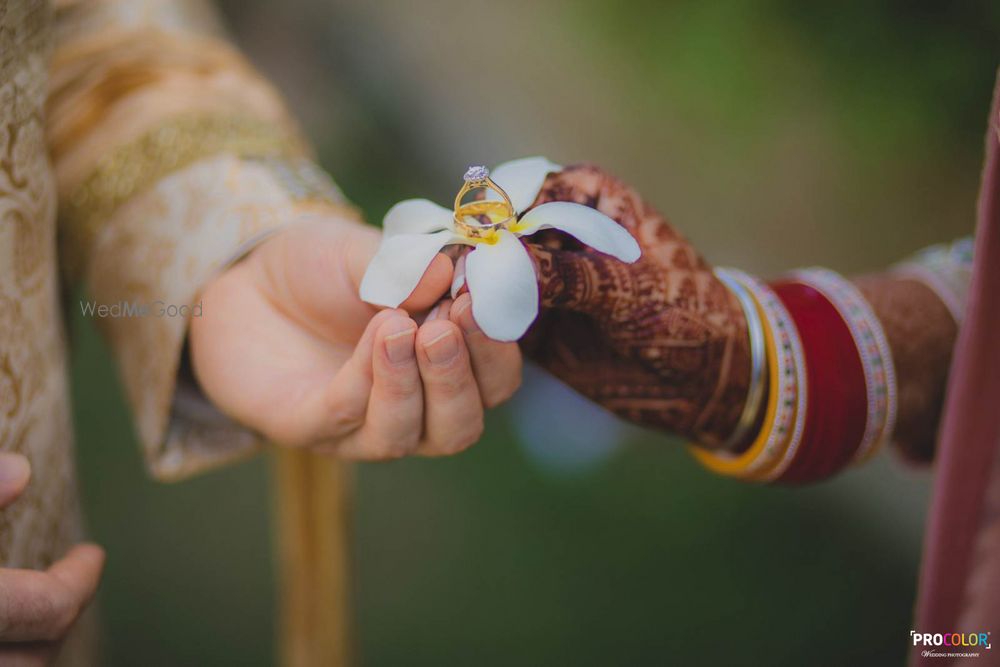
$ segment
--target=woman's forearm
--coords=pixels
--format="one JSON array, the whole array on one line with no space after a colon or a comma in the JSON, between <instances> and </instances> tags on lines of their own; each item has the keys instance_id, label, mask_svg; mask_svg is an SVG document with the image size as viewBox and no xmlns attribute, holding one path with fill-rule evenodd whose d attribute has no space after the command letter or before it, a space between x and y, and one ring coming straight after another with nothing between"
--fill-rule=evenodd
<instances>
[{"instance_id":1,"label":"woman's forearm","mask_svg":"<svg viewBox=\"0 0 1000 667\"><path fill-rule=\"evenodd\" d=\"M888 273L859 276L854 281L871 305L883 326L890 345L897 378L898 394L898 414L894 441L908 458L926 462L932 459L954 345L957 337L958 327L948 309L937 294L922 282Z\"/></svg>"},{"instance_id":2,"label":"woman's forearm","mask_svg":"<svg viewBox=\"0 0 1000 667\"><path fill-rule=\"evenodd\" d=\"M743 452L777 421L764 425L768 402L751 401L755 409L743 410L756 380L767 388L774 379L770 364L762 376L753 372L748 320L757 318L757 310L742 303L687 241L630 187L593 165L576 165L549 176L535 205L565 200L592 206L620 222L639 242L644 252L638 262L626 265L595 253L582 252L572 240L553 232L535 235L531 245L540 284L541 317L521 344L528 356L594 401L633 422L692 439L705 449ZM872 307L874 318L860 322L855 312L850 337L872 331L882 323L895 370L898 393L893 438L909 458L931 460L948 374L971 267L971 240L929 248L887 272L857 278L855 283ZM808 399L783 414L783 429L804 422L793 418L800 406L833 408L838 395L828 386L804 387ZM871 371L871 392L889 391L890 376L878 371L883 352L865 354L860 363ZM858 438L871 444L883 437L879 419L888 427L892 410L884 406ZM835 450L842 436L828 434L834 410L826 410L809 432L812 439L823 436ZM799 382L774 390L783 392L782 402L771 400L770 405L787 405L790 394L798 400ZM814 346L815 361L835 362L837 350ZM787 434L788 451L794 452L805 436L801 428ZM785 345L786 371L798 363L794 345ZM769 311L772 330L791 315L778 316Z\"/></svg>"}]
</instances>

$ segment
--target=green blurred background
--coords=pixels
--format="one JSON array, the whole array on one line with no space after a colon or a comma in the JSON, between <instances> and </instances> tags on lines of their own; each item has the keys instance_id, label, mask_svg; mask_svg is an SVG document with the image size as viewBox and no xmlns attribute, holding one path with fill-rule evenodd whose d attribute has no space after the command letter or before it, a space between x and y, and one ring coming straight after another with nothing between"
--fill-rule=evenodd
<instances>
[{"instance_id":1,"label":"green blurred background","mask_svg":"<svg viewBox=\"0 0 1000 667\"><path fill-rule=\"evenodd\" d=\"M632 182L716 263L737 265L764 274L815 262L853 273L882 266L923 246L971 233L989 94L1000 54L1000 7L997 3L724 1L715 3L599 0L433 2L314 0L228 0L221 4L237 40L286 95L317 145L322 162L373 222L395 201L412 195L448 200L466 165L541 153L558 162L595 161ZM571 474L553 474L530 464L503 409L491 416L484 441L456 459L357 466L354 603L362 664L465 664L896 665L904 662L930 476L884 456L862 470L806 489L756 488L705 474L670 438L634 432L608 463ZM76 317L74 387L82 486L92 536L110 551L101 600L108 665L265 665L274 663L274 594L267 457L173 486L148 481L109 356L89 322Z\"/></svg>"}]
</instances>

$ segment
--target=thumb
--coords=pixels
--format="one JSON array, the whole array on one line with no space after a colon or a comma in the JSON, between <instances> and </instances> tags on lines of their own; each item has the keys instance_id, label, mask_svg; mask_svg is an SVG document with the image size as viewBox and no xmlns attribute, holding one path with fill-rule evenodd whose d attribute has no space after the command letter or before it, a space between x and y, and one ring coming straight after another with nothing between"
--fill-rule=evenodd
<instances>
[{"instance_id":1,"label":"thumb","mask_svg":"<svg viewBox=\"0 0 1000 667\"><path fill-rule=\"evenodd\" d=\"M451 285L453 268L452 260L440 251L430 263L413 291L399 307L411 313L429 309L439 301ZM376 228L355 223L344 236L344 264L348 278L353 288L353 294L357 294L368 266L378 249L381 238Z\"/></svg>"}]
</instances>

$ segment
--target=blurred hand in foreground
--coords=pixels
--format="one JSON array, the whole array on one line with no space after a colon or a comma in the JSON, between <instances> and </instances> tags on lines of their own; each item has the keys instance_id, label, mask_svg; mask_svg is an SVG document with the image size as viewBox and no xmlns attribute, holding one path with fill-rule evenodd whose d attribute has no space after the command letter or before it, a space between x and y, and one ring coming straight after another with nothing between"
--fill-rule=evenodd
<instances>
[{"instance_id":1,"label":"blurred hand in foreground","mask_svg":"<svg viewBox=\"0 0 1000 667\"><path fill-rule=\"evenodd\" d=\"M53 661L63 640L96 592L104 562L104 551L94 544L79 544L46 571L0 568L0 665L31 667L46 665ZM27 486L31 472L27 459L19 454L0 453L0 511L18 498Z\"/></svg>"}]
</instances>

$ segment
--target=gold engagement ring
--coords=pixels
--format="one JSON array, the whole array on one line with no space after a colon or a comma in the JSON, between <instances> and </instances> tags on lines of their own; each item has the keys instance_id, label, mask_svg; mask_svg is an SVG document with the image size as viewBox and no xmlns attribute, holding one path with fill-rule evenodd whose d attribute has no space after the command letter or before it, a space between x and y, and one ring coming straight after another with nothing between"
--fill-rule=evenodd
<instances>
[{"instance_id":1,"label":"gold engagement ring","mask_svg":"<svg viewBox=\"0 0 1000 667\"><path fill-rule=\"evenodd\" d=\"M516 211L507 193L490 178L489 170L484 166L471 166L463 176L464 182L455 199L454 206L454 221L457 228L468 237L477 238L486 238L516 220ZM500 196L500 200L479 199L463 203L463 199L471 192L476 190L491 190Z\"/></svg>"}]
</instances>

